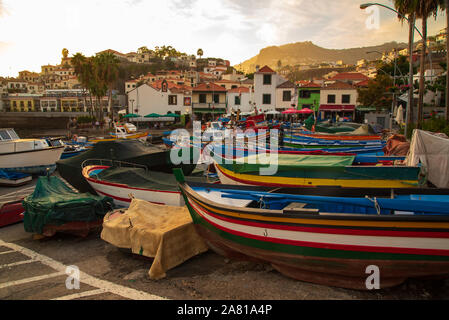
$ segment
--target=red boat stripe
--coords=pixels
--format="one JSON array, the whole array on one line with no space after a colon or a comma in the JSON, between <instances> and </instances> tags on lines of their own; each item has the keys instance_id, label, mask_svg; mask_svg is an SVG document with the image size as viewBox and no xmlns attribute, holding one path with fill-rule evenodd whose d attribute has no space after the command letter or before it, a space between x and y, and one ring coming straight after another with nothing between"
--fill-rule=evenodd
<instances>
[{"instance_id":1,"label":"red boat stripe","mask_svg":"<svg viewBox=\"0 0 449 320\"><path fill-rule=\"evenodd\" d=\"M431 232L425 231L421 232L411 231L401 231L379 230L349 229L339 228L340 229L333 228L311 227L295 226L275 224L269 224L244 220L238 220L231 218L218 215L209 211L200 205L202 210L217 219L233 223L263 228L267 228L281 230L294 231L318 233L331 234L353 235L370 236L378 236L401 237L413 237L436 238L449 238L449 232Z\"/></svg>"},{"instance_id":2,"label":"red boat stripe","mask_svg":"<svg viewBox=\"0 0 449 320\"><path fill-rule=\"evenodd\" d=\"M93 183L96 183L111 186L130 189L135 190L150 191L154 192L171 193L180 193L179 191L175 191L157 190L150 189L131 187L129 186L124 184L112 183L94 179L87 176L86 179ZM107 168L109 167L99 166L95 166L88 171L88 174L91 170L95 170L99 168Z\"/></svg>"},{"instance_id":3,"label":"red boat stripe","mask_svg":"<svg viewBox=\"0 0 449 320\"><path fill-rule=\"evenodd\" d=\"M104 195L112 198L119 201L131 203L131 199L127 198L123 198L111 195L97 190L95 191L97 192ZM156 202L145 200L151 203L165 205L165 203L157 202Z\"/></svg>"},{"instance_id":4,"label":"red boat stripe","mask_svg":"<svg viewBox=\"0 0 449 320\"><path fill-rule=\"evenodd\" d=\"M193 204L189 198L189 203L193 206L198 214L209 223L219 229L228 233L243 237L266 242L270 242L288 245L307 247L340 250L351 251L374 252L405 254L432 255L449 256L449 250L431 249L400 248L394 247L367 246L347 245L327 243L321 243L293 240L274 238L266 236L259 236L229 229L213 222L208 219L198 211L197 205ZM206 211L202 208L200 209Z\"/></svg>"}]
</instances>

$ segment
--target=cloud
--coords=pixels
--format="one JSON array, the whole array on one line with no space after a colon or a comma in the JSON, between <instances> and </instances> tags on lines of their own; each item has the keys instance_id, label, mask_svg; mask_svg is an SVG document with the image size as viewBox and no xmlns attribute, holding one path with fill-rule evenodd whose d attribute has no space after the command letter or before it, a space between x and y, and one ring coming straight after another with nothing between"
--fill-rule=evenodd
<instances>
[{"instance_id":1,"label":"cloud","mask_svg":"<svg viewBox=\"0 0 449 320\"><path fill-rule=\"evenodd\" d=\"M408 42L408 24L401 25L394 13L381 9L379 29L367 30L366 25L367 13L358 7L367 0L213 0L94 0L63 1L53 0L30 1L26 0L0 0L0 30L7 30L0 39L4 43L15 43L6 50L0 51L0 59L9 63L0 65L0 75L16 68L15 72L32 67L39 70L42 64L59 62L61 49L65 47L72 53L81 52L87 55L109 48L126 53L145 45L150 48L163 45L171 45L180 51L195 55L198 48L203 48L206 57L220 57L230 60L233 65L255 56L263 47L310 40L319 46L336 49L376 45L391 41ZM437 20L429 19L429 35L434 34L445 26L445 19L440 16ZM384 4L391 5L391 0L378 0ZM32 49L33 55L25 54Z\"/></svg>"}]
</instances>

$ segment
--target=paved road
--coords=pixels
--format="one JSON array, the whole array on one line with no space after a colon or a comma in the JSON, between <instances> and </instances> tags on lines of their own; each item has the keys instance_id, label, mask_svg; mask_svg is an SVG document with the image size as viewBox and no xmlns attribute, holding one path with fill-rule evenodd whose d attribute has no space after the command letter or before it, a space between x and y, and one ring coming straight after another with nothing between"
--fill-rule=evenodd
<instances>
[{"instance_id":1,"label":"paved road","mask_svg":"<svg viewBox=\"0 0 449 320\"><path fill-rule=\"evenodd\" d=\"M284 300L323 299L449 299L449 280L410 280L396 288L365 292L322 286L290 279L280 274L269 266L250 262L230 261L210 251L197 256L167 272L167 277L157 281L149 279L148 274L151 263L150 259L133 255L126 251L115 247L101 240L98 233L93 233L85 238L59 234L51 238L38 240L33 239L33 235L24 231L23 222L0 229L0 299L75 299L79 300L94 299L172 299L180 300L203 299L280 299ZM79 288L67 289L66 282L73 269L67 269L68 266L76 266L80 272L80 281ZM0 188L0 200L22 190L24 194L33 190L33 183L17 189ZM69 287L76 283L69 278Z\"/></svg>"}]
</instances>

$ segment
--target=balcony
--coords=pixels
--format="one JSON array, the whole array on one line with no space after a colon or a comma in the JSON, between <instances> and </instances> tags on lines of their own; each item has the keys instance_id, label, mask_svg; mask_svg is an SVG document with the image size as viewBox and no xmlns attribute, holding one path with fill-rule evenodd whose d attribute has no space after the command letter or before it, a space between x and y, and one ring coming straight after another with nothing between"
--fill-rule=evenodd
<instances>
[{"instance_id":1,"label":"balcony","mask_svg":"<svg viewBox=\"0 0 449 320\"><path fill-rule=\"evenodd\" d=\"M193 114L194 113L216 113L221 114L226 113L226 103L192 103Z\"/></svg>"}]
</instances>

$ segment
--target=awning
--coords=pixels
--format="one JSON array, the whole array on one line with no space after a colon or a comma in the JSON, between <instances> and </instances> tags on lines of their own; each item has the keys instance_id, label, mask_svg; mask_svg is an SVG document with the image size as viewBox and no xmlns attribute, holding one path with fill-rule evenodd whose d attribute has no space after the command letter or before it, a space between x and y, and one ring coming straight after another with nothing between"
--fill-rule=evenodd
<instances>
[{"instance_id":1,"label":"awning","mask_svg":"<svg viewBox=\"0 0 449 320\"><path fill-rule=\"evenodd\" d=\"M355 105L320 105L319 110L320 111L354 111L355 109Z\"/></svg>"},{"instance_id":2,"label":"awning","mask_svg":"<svg viewBox=\"0 0 449 320\"><path fill-rule=\"evenodd\" d=\"M193 108L193 113L210 113L225 114L227 112L225 108L213 108L215 109L209 108Z\"/></svg>"},{"instance_id":3,"label":"awning","mask_svg":"<svg viewBox=\"0 0 449 320\"><path fill-rule=\"evenodd\" d=\"M371 111L376 111L376 109L377 108L373 107L357 106L356 109L358 111L366 112Z\"/></svg>"}]
</instances>

